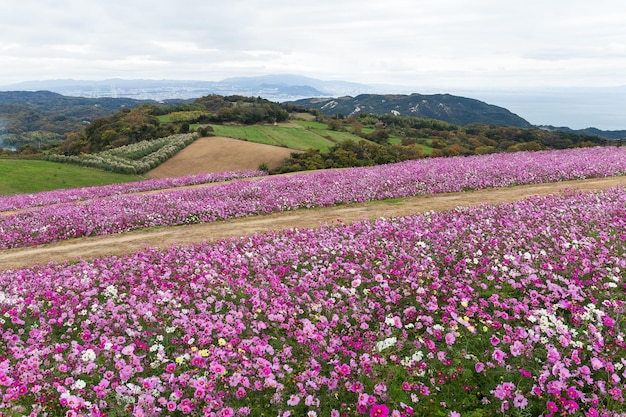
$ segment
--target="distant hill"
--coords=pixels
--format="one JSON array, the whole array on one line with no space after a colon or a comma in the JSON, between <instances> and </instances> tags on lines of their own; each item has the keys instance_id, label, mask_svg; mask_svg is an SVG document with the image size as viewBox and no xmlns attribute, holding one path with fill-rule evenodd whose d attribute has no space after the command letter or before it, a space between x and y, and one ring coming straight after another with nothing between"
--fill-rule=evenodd
<instances>
[{"instance_id":1,"label":"distant hill","mask_svg":"<svg viewBox=\"0 0 626 417\"><path fill-rule=\"evenodd\" d=\"M25 144L40 144L63 140L66 134L72 132L79 132L88 124L96 119L108 116L125 107L135 107L143 103L158 104L154 101L143 101L126 98L112 98L108 97L96 98L71 97L47 91L30 92L26 91L0 92L0 147L16 148ZM172 104L181 100L172 100Z\"/></svg>"},{"instance_id":2,"label":"distant hill","mask_svg":"<svg viewBox=\"0 0 626 417\"><path fill-rule=\"evenodd\" d=\"M30 109L41 112L53 112L58 114L62 114L67 117L82 118L88 120L109 115L123 107L133 107L143 103L157 103L153 100L139 100L128 98L114 98L110 97L92 98L76 97L66 96L56 93L48 91L10 91L4 92L0 91L0 105L14 104L24 106Z\"/></svg>"},{"instance_id":3,"label":"distant hill","mask_svg":"<svg viewBox=\"0 0 626 417\"><path fill-rule=\"evenodd\" d=\"M485 103L478 100L446 94L422 95L423 94L397 95L362 94L355 97L348 96L336 98L312 98L293 101L288 103L295 105L318 109L327 115L341 114L345 116L353 115L357 113L384 114L390 114L442 120L457 125L465 125L473 123L490 124L528 128L532 126L529 122L506 109Z\"/></svg>"},{"instance_id":4,"label":"distant hill","mask_svg":"<svg viewBox=\"0 0 626 417\"><path fill-rule=\"evenodd\" d=\"M93 98L108 97L119 98L123 97L144 100L192 99L211 94L216 94L225 96L236 95L255 97L259 96L274 101L290 100L305 97L317 97L361 91L366 87L360 84L343 82L327 82L293 75L295 76L269 76L228 78L221 81L173 80L146 80L142 79L128 80L123 79L91 80L75 80L69 79L34 81L29 81L7 86L0 86L0 90L9 90L30 91L47 90L70 96L88 97Z\"/></svg>"},{"instance_id":5,"label":"distant hill","mask_svg":"<svg viewBox=\"0 0 626 417\"><path fill-rule=\"evenodd\" d=\"M592 135L614 140L621 139L626 139L626 130L608 130L606 131L594 128L590 128L580 129L575 130L567 127L543 126L537 126L540 128L546 130L553 131L557 131L582 135Z\"/></svg>"}]
</instances>

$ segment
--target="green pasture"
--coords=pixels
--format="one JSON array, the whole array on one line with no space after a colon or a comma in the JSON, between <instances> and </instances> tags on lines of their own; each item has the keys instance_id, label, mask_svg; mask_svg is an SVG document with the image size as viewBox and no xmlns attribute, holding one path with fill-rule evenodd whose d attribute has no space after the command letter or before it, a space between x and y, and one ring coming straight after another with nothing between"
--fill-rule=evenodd
<instances>
[{"instance_id":1,"label":"green pasture","mask_svg":"<svg viewBox=\"0 0 626 417\"><path fill-rule=\"evenodd\" d=\"M362 137L346 131L337 131L329 129L328 125L320 122L305 120L295 120L289 123L276 126L266 125L254 125L250 126L240 125L227 125L215 124L211 125L214 135L236 138L253 142L285 147L296 150L302 150L315 149L324 152L336 144L349 140L357 142L363 140ZM429 155L433 149L426 145L416 144L425 155ZM399 137L393 136L389 138L389 143L399 145L403 140ZM369 133L375 129L363 128L364 133ZM191 129L195 130L199 127L192 124Z\"/></svg>"},{"instance_id":2,"label":"green pasture","mask_svg":"<svg viewBox=\"0 0 626 417\"><path fill-rule=\"evenodd\" d=\"M173 121L170 115L169 114L165 114L165 115L156 116L159 121L159 123L172 123Z\"/></svg>"},{"instance_id":3,"label":"green pasture","mask_svg":"<svg viewBox=\"0 0 626 417\"><path fill-rule=\"evenodd\" d=\"M358 136L345 132L335 132L328 129L325 124L321 123L304 121L297 121L288 125L272 126L261 126L257 125L253 126L227 125L211 125L216 136L223 136L246 140L253 142L285 147L296 150L316 149L322 151L326 151L331 147L337 143L348 139L357 140L361 140Z\"/></svg>"},{"instance_id":4,"label":"green pasture","mask_svg":"<svg viewBox=\"0 0 626 417\"><path fill-rule=\"evenodd\" d=\"M59 189L105 185L117 183L139 181L141 177L130 175L119 174L67 164L38 160L10 159L0 159L0 195L9 195L40 192Z\"/></svg>"},{"instance_id":5,"label":"green pasture","mask_svg":"<svg viewBox=\"0 0 626 417\"><path fill-rule=\"evenodd\" d=\"M294 120L292 123L299 126L306 128L317 130L329 130L329 129L328 125L324 123L311 120Z\"/></svg>"}]
</instances>

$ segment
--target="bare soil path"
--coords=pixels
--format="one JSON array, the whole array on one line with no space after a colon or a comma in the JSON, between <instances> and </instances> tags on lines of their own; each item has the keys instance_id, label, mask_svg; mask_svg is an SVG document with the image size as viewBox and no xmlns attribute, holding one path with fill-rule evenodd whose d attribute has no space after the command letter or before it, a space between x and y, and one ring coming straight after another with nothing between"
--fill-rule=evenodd
<instances>
[{"instance_id":1,"label":"bare soil path","mask_svg":"<svg viewBox=\"0 0 626 417\"><path fill-rule=\"evenodd\" d=\"M535 195L541 196L568 190L580 190L584 191L599 190L626 184L626 177L611 177L609 178L580 180L546 184L528 185L507 188L414 197L395 202L374 202L343 206L294 211L209 223L144 230L120 234L77 239L38 246L0 251L0 269L16 269L22 267L79 259L90 259L103 256L128 254L146 247L166 248L175 245L185 245L198 242L215 240L271 230L280 230L292 228L313 228L340 221L347 224L364 219L374 219L382 217L395 217L433 210L433 211L452 209L459 206L475 206L483 203L494 204L519 200Z\"/></svg>"},{"instance_id":2,"label":"bare soil path","mask_svg":"<svg viewBox=\"0 0 626 417\"><path fill-rule=\"evenodd\" d=\"M164 178L206 173L226 172L233 170L256 170L261 163L265 163L272 169L278 167L283 160L291 156L296 150L275 146L250 142L224 137L204 137L198 139L174 156L146 174L147 178Z\"/></svg>"}]
</instances>

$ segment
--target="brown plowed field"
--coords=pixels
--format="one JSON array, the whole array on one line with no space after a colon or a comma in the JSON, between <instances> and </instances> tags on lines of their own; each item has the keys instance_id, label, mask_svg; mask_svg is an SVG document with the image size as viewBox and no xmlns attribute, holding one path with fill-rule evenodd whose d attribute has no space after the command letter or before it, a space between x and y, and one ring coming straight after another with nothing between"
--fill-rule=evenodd
<instances>
[{"instance_id":1,"label":"brown plowed field","mask_svg":"<svg viewBox=\"0 0 626 417\"><path fill-rule=\"evenodd\" d=\"M282 161L296 151L291 149L263 144L255 143L224 137L204 137L198 139L170 159L146 174L147 178L166 178L205 173L222 172L240 170L257 170L260 164L265 163L272 169L278 167Z\"/></svg>"},{"instance_id":2,"label":"brown plowed field","mask_svg":"<svg viewBox=\"0 0 626 417\"><path fill-rule=\"evenodd\" d=\"M485 203L493 204L513 201L536 195L546 195L565 190L598 190L626 184L626 177L612 177L610 178L570 181L552 184L528 185L508 188L415 197L396 202L375 202L326 208L303 210L210 223L164 228L105 236L77 239L34 247L14 249L0 252L0 269L15 269L20 267L82 258L86 259L109 255L122 255L147 247L166 248L174 244L179 245L225 238L270 230L278 230L290 228L314 228L324 224L330 224L338 222L349 223L366 218L371 219L414 214L419 212L451 209L460 206L470 206Z\"/></svg>"}]
</instances>

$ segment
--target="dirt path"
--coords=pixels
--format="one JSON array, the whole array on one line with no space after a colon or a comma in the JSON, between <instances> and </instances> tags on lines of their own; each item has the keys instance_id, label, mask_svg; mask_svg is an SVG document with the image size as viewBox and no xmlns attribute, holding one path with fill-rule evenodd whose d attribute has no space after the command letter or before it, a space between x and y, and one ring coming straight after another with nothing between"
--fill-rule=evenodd
<instances>
[{"instance_id":1,"label":"dirt path","mask_svg":"<svg viewBox=\"0 0 626 417\"><path fill-rule=\"evenodd\" d=\"M59 262L81 258L86 259L109 255L121 255L133 252L144 247L153 247L166 248L172 245L183 245L197 242L208 241L270 230L279 230L291 228L313 228L339 221L350 223L366 218L371 219L408 215L424 211L453 209L458 206L471 206L483 203L493 204L518 200L534 195L546 195L568 189L586 191L604 189L620 185L626 185L626 177L612 177L610 178L570 181L559 183L520 186L508 188L415 197L396 202L375 202L335 207L303 210L210 223L164 228L120 234L77 239L34 247L13 249L0 252L0 269L11 269L38 264L44 265L50 262Z\"/></svg>"}]
</instances>

